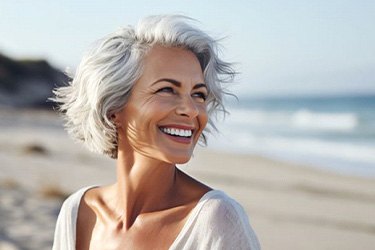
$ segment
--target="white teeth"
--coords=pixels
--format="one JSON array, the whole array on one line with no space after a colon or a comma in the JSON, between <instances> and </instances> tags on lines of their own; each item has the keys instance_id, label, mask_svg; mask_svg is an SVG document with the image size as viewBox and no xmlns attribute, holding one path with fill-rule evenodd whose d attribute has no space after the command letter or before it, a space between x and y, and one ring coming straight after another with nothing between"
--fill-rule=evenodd
<instances>
[{"instance_id":1,"label":"white teeth","mask_svg":"<svg viewBox=\"0 0 375 250\"><path fill-rule=\"evenodd\" d=\"M180 136L185 137L191 137L192 133L192 130L186 130L174 128L162 128L162 130L163 132L168 134Z\"/></svg>"}]
</instances>

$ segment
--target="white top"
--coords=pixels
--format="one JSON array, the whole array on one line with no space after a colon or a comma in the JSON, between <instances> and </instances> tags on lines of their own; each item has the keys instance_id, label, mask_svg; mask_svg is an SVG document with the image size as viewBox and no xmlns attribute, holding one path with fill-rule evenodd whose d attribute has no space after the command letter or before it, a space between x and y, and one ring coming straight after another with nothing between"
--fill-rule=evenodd
<instances>
[{"instance_id":1,"label":"white top","mask_svg":"<svg viewBox=\"0 0 375 250\"><path fill-rule=\"evenodd\" d=\"M208 249L241 249L260 250L260 245L256 236L249 223L247 215L241 205L221 191L217 190L212 190L203 195L191 212L185 224L170 248L171 250ZM63 204L59 215L57 221L54 238L53 250L75 250L76 234L76 224L79 205L82 197L86 191L94 186L91 186L80 189L69 197Z\"/></svg>"}]
</instances>

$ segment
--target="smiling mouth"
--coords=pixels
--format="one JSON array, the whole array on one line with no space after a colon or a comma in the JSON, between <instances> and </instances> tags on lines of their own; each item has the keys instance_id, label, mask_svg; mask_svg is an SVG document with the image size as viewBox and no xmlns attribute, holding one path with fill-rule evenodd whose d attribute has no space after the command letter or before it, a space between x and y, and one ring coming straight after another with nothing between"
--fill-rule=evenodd
<instances>
[{"instance_id":1,"label":"smiling mouth","mask_svg":"<svg viewBox=\"0 0 375 250\"><path fill-rule=\"evenodd\" d=\"M179 138L191 138L194 131L189 129L182 129L166 127L160 127L159 129L165 134Z\"/></svg>"}]
</instances>

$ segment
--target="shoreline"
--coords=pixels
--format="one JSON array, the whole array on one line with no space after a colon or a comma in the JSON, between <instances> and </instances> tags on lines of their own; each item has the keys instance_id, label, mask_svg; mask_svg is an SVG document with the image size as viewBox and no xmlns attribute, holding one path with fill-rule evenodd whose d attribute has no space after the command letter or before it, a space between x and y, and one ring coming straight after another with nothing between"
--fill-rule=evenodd
<instances>
[{"instance_id":1,"label":"shoreline","mask_svg":"<svg viewBox=\"0 0 375 250\"><path fill-rule=\"evenodd\" d=\"M375 167L369 166L374 168L373 170L367 170L367 175L364 171L360 172L353 169L352 165L344 162L341 163L337 161L335 162L327 160L327 161L307 157L303 159L301 158L294 157L291 155L285 156L281 156L276 154L268 153L255 153L247 152L244 150L227 150L219 148L213 148L207 147L208 151L212 151L221 154L231 154L235 156L239 156L259 158L272 162L277 163L281 163L287 165L291 165L303 168L311 169L315 171L342 176L358 178L371 180L375 180L375 171ZM363 165L364 168L368 165Z\"/></svg>"}]
</instances>

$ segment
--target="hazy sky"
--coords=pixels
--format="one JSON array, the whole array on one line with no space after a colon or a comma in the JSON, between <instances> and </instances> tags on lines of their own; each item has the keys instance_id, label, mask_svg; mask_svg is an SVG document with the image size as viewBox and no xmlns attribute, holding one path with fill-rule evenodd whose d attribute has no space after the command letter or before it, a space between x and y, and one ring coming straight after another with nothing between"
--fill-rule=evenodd
<instances>
[{"instance_id":1,"label":"hazy sky","mask_svg":"<svg viewBox=\"0 0 375 250\"><path fill-rule=\"evenodd\" d=\"M54 65L62 69L69 67L75 69L84 51L92 42L106 34L128 24L135 24L139 18L152 14L176 13L190 16L200 21L200 27L215 37L226 37L223 41L225 59L238 63L237 68L241 73L233 90L239 95L278 95L362 93L375 92L375 0L281 0L206 1L202 0L184 1L128 1L122 0L92 1L64 0L46 1L39 0L29 1L0 0L0 52L15 57L45 57Z\"/></svg>"}]
</instances>

